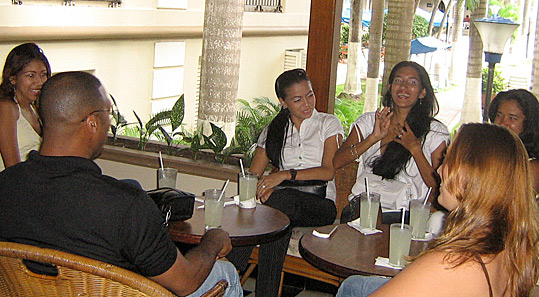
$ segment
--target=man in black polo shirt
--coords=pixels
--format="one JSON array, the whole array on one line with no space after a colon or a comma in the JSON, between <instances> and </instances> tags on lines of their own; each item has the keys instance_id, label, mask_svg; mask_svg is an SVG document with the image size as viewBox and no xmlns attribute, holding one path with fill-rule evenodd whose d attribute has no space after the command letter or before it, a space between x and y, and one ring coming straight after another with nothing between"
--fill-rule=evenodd
<instances>
[{"instance_id":1,"label":"man in black polo shirt","mask_svg":"<svg viewBox=\"0 0 539 297\"><path fill-rule=\"evenodd\" d=\"M216 260L226 255L231 249L230 239L225 231L217 229L208 231L203 237L200 245L183 256L174 245L163 223L163 217L153 202L144 191L124 182L102 174L100 168L92 161L101 154L110 124L111 104L102 85L97 78L85 72L68 72L58 74L49 79L43 87L41 93L39 112L43 125L43 141L40 152L32 152L27 161L13 166L0 173L0 239L60 250L96 259L128 269L146 276L179 295L199 296L209 289L220 279L227 279L229 286L225 296L243 296L236 269L230 263Z\"/></svg>"}]
</instances>

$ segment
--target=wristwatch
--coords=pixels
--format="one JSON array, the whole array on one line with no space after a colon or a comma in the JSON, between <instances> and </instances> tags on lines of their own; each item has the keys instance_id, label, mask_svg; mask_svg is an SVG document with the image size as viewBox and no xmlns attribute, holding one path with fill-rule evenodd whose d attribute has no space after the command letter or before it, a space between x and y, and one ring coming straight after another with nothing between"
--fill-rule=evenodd
<instances>
[{"instance_id":1,"label":"wristwatch","mask_svg":"<svg viewBox=\"0 0 539 297\"><path fill-rule=\"evenodd\" d=\"M289 171L291 176L290 180L294 180L296 179L297 171L296 169L290 169Z\"/></svg>"}]
</instances>

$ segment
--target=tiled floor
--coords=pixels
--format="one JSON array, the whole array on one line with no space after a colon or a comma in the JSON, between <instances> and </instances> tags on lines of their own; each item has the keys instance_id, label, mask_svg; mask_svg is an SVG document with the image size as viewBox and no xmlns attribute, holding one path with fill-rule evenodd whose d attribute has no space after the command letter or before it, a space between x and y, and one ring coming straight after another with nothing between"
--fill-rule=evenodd
<instances>
[{"instance_id":1,"label":"tiled floor","mask_svg":"<svg viewBox=\"0 0 539 297\"><path fill-rule=\"evenodd\" d=\"M293 275L285 274L282 297L333 297L335 293L327 293L330 292L336 292L336 288L326 284L311 280L306 280L305 278ZM246 293L244 297L255 297L255 293L253 293L255 286L255 281L256 281L254 277L250 277L246 282L243 287L245 292L252 292L250 293Z\"/></svg>"}]
</instances>

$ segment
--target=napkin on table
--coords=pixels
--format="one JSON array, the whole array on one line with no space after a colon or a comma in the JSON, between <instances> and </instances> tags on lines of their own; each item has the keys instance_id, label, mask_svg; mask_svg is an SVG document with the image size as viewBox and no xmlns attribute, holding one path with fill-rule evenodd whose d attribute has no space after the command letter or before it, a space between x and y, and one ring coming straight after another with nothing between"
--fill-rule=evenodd
<instances>
[{"instance_id":1,"label":"napkin on table","mask_svg":"<svg viewBox=\"0 0 539 297\"><path fill-rule=\"evenodd\" d=\"M383 231L376 229L372 229L362 228L360 224L360 218L357 219L347 223L349 226L355 229L365 235L369 235L379 233Z\"/></svg>"},{"instance_id":2,"label":"napkin on table","mask_svg":"<svg viewBox=\"0 0 539 297\"><path fill-rule=\"evenodd\" d=\"M389 259L384 257L377 257L375 260L375 264L376 266L380 266L389 268L401 270L404 267L395 266L389 263Z\"/></svg>"}]
</instances>

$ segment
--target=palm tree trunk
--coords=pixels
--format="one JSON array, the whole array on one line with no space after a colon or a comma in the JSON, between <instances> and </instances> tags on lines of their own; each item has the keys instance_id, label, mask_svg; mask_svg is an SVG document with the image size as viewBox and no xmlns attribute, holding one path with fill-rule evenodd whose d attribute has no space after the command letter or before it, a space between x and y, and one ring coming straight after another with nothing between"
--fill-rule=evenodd
<instances>
[{"instance_id":1,"label":"palm tree trunk","mask_svg":"<svg viewBox=\"0 0 539 297\"><path fill-rule=\"evenodd\" d=\"M433 27L434 23L434 20L440 4L441 0L436 0L434 3L431 14L431 16L428 27L428 36L431 36L432 34ZM439 28L442 29L442 26Z\"/></svg>"},{"instance_id":2,"label":"palm tree trunk","mask_svg":"<svg viewBox=\"0 0 539 297\"><path fill-rule=\"evenodd\" d=\"M200 91L198 126L206 130L210 122L222 128L230 142L235 131L235 106L237 98L239 75L239 68L241 48L242 27L244 4L244 0L206 0L205 7L202 53Z\"/></svg>"},{"instance_id":3,"label":"palm tree trunk","mask_svg":"<svg viewBox=\"0 0 539 297\"><path fill-rule=\"evenodd\" d=\"M347 72L346 79L343 91L339 97L349 97L359 99L362 92L361 83L362 62L364 60L361 48L362 22L363 0L352 0L351 7L351 13L349 27L348 52L347 67Z\"/></svg>"},{"instance_id":4,"label":"palm tree trunk","mask_svg":"<svg viewBox=\"0 0 539 297\"><path fill-rule=\"evenodd\" d=\"M398 63L404 60L409 60L412 35L412 27L415 10L414 2L409 0L389 0L388 5L388 11L386 33L386 44L383 81L383 92L386 90L388 77L393 67Z\"/></svg>"},{"instance_id":5,"label":"palm tree trunk","mask_svg":"<svg viewBox=\"0 0 539 297\"><path fill-rule=\"evenodd\" d=\"M379 79L379 71L381 56L383 24L384 15L385 1L374 1L372 5L371 22L369 30L369 40L368 63L368 68L366 86L365 103L363 112L375 111L378 106L378 101L379 95L378 91Z\"/></svg>"},{"instance_id":6,"label":"palm tree trunk","mask_svg":"<svg viewBox=\"0 0 539 297\"><path fill-rule=\"evenodd\" d=\"M535 40L536 40L535 44L533 61L532 65L532 92L538 99L539 97L539 41L539 28L539 9L537 9L537 15Z\"/></svg>"},{"instance_id":7,"label":"palm tree trunk","mask_svg":"<svg viewBox=\"0 0 539 297\"><path fill-rule=\"evenodd\" d=\"M461 61L457 58L461 57L462 45L460 40L462 35L463 27L465 0L457 0L457 5L455 9L455 19L453 23L452 34L452 44L451 53L452 51L451 63L449 73L449 78L451 82L455 82L458 79L464 77L463 68L458 66L462 65Z\"/></svg>"},{"instance_id":8,"label":"palm tree trunk","mask_svg":"<svg viewBox=\"0 0 539 297\"><path fill-rule=\"evenodd\" d=\"M437 33L437 38L440 39L441 35L441 34L443 31L444 26L443 25L445 24L448 17L451 12L451 10L453 6L453 1L451 0L446 7L446 9L440 25L440 29ZM447 26L446 30L446 34L449 34L449 29ZM448 37L446 37L446 42L448 39Z\"/></svg>"},{"instance_id":9,"label":"palm tree trunk","mask_svg":"<svg viewBox=\"0 0 539 297\"><path fill-rule=\"evenodd\" d=\"M481 38L478 31L473 22L470 25L470 32L469 36L470 42L470 46L466 79L465 94L460 123L476 122L481 122L482 118L482 103L481 99L482 83L482 70L483 46ZM480 0L479 4L473 11L470 18L473 20L480 18L486 17L488 9L487 6L489 0Z\"/></svg>"},{"instance_id":10,"label":"palm tree trunk","mask_svg":"<svg viewBox=\"0 0 539 297\"><path fill-rule=\"evenodd\" d=\"M516 56L528 58L529 51L528 46L528 35L530 30L529 25L529 11L531 11L531 2L533 1L527 0L520 0L518 5L521 7L521 20L520 18L521 25L516 29L520 32L516 35L516 39L513 44L512 48L513 54L518 55Z\"/></svg>"},{"instance_id":11,"label":"palm tree trunk","mask_svg":"<svg viewBox=\"0 0 539 297\"><path fill-rule=\"evenodd\" d=\"M522 16L521 21L522 19L521 31L521 35L525 35L528 33L529 29L528 17L528 13L531 8L531 0L520 0L520 4L519 7L521 7Z\"/></svg>"}]
</instances>

